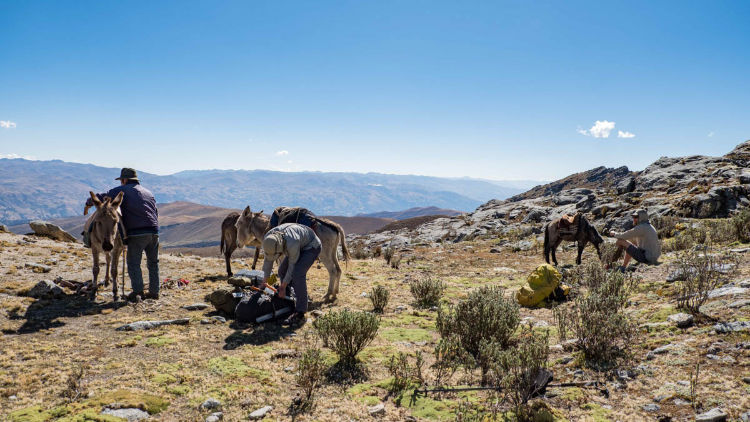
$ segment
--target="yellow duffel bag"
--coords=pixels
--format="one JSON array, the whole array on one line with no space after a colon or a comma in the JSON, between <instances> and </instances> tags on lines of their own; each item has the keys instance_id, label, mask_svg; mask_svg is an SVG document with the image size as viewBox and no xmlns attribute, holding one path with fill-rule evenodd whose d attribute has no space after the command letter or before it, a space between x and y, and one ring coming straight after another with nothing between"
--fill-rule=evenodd
<instances>
[{"instance_id":1,"label":"yellow duffel bag","mask_svg":"<svg viewBox=\"0 0 750 422\"><path fill-rule=\"evenodd\" d=\"M533 307L538 305L546 299L549 295L553 293L560 283L562 276L560 272L554 267L548 264L543 264L535 269L527 278L527 285L520 288L516 295L516 300L520 305L528 307Z\"/></svg>"}]
</instances>

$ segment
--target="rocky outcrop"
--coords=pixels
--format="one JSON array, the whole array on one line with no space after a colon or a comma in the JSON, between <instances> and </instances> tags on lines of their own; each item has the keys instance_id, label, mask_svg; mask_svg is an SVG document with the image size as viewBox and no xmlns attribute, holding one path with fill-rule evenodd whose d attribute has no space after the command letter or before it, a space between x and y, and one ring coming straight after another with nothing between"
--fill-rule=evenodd
<instances>
[{"instance_id":1,"label":"rocky outcrop","mask_svg":"<svg viewBox=\"0 0 750 422\"><path fill-rule=\"evenodd\" d=\"M558 181L539 186L505 201L493 200L481 205L474 212L454 217L439 218L414 228L381 232L374 235L354 237L365 246L389 244L396 247L416 243L456 242L485 236L502 237L509 233L540 236L544 224L565 214L584 213L591 222L600 229L626 230L632 226L631 212L638 208L644 208L653 216L675 216L689 218L713 218L728 217L741 208L750 206L750 140L740 145L724 157L693 156L672 158L664 156L640 172L631 172L627 167L611 168L600 167L572 175Z\"/></svg>"},{"instance_id":2,"label":"rocky outcrop","mask_svg":"<svg viewBox=\"0 0 750 422\"><path fill-rule=\"evenodd\" d=\"M56 240L70 242L76 242L75 237L65 231L61 227L45 221L36 220L30 222L29 225L35 235L48 237Z\"/></svg>"}]
</instances>

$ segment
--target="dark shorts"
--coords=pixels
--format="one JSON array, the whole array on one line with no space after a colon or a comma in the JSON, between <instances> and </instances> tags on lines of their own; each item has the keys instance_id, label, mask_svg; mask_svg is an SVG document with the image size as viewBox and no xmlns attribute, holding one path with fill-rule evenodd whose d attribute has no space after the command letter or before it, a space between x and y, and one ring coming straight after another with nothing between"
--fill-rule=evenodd
<instances>
[{"instance_id":1,"label":"dark shorts","mask_svg":"<svg viewBox=\"0 0 750 422\"><path fill-rule=\"evenodd\" d=\"M645 253L646 251L643 249L631 244L627 247L626 251L632 258L641 263L648 263Z\"/></svg>"}]
</instances>

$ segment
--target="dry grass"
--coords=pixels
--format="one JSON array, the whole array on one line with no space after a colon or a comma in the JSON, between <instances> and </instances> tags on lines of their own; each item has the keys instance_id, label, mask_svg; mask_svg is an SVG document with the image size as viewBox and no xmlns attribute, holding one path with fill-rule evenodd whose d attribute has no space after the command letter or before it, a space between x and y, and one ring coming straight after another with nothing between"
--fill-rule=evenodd
<instances>
[{"instance_id":1,"label":"dry grass","mask_svg":"<svg viewBox=\"0 0 750 422\"><path fill-rule=\"evenodd\" d=\"M16 275L0 274L0 326L5 333L0 340L0 420L35 420L19 418L21 414L68 411L68 416L98 413L103 405L118 402L159 411L156 420L203 420L207 414L196 409L207 397L221 399L226 420L246 420L249 412L271 403L271 420L289 420L287 409L295 395L297 358L270 359L276 349L302 350L315 332L310 321L290 337L290 331L274 324L258 327L198 323L209 311L186 311L179 307L196 302L215 289L225 287L223 260L216 256L198 260L161 254L162 278L185 278L191 281L187 288L165 290L160 302L109 308L108 289L101 289L95 303L70 302L63 312L53 301L43 302L15 295L41 279L59 277L83 281L91 278L89 251L75 245L63 245L69 260L53 267L51 274L36 274L22 266L49 256L62 244L41 238L35 244L2 249L0 268L18 267ZM380 318L380 329L375 340L358 355L367 368L369 380L348 387L326 382L316 388L316 405L310 414L299 415L298 420L367 420L367 407L386 401L386 420L398 421L412 415L420 420L453 420L461 402L484 403L490 395L482 393L449 394L405 399L398 408L389 394L391 376L386 365L399 351L413 356L418 350L424 356L425 384L434 384L434 348L439 338L435 328L436 312L412 307L413 298L404 280L426 273L446 284L443 300L455 303L473 288L491 284L516 290L523 282L526 274L542 262L541 255L531 252L489 254L492 240L443 245L437 249L418 247L413 253L416 259L402 262L399 269L390 268L383 259L354 260L342 280L338 303L324 306L318 303L327 289L326 269L313 267L309 276L311 297L324 313L340 309L371 310L372 303L361 294L380 284L390 291L389 305ZM689 373L700 360L700 379L695 392L705 409L719 404L734 417L750 406L750 392L741 379L747 375L748 351L731 348L737 343L750 340L749 332L725 336L714 335L708 322L683 331L662 323L676 309L669 301L676 288L664 282L667 265L639 269L643 278L633 295L627 313L641 328L643 335L631 347L635 361L628 369L647 364L649 372L628 383L626 389L617 389L608 377L582 365L579 358L562 365L561 358L578 355L555 346L559 341L551 309L520 309L521 317L550 324L550 368L559 382L598 379L607 382L609 397L587 388L552 389L556 396L545 401L559 417L569 420L626 420L654 418L641 408L658 393L675 397L690 396ZM169 326L138 333L115 331L118 325L138 320L185 317L193 320L188 326ZM710 300L703 307L711 317L723 320L747 319L748 308L731 309L720 305L724 299ZM694 412L690 405L678 406L670 398L659 405L676 420L689 420ZM86 393L74 401L65 398L72 369L86 367L77 386ZM732 357L739 364L729 364L704 357L710 344L721 339L727 345L719 355ZM682 348L646 361L645 353L664 343L678 343ZM741 257L739 279L748 278L747 256ZM15 246L20 236L0 234L0 241ZM336 362L336 355L324 348L323 356L328 366ZM565 262L573 262L574 254L568 249L559 251ZM583 260L595 260L597 256L587 249Z\"/></svg>"}]
</instances>

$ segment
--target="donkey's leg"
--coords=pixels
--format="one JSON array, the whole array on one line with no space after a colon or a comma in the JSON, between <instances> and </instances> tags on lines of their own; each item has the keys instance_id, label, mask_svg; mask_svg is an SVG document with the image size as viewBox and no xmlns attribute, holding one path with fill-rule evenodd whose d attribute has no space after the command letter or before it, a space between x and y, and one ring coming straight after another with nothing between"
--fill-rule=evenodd
<instances>
[{"instance_id":1,"label":"donkey's leg","mask_svg":"<svg viewBox=\"0 0 750 422\"><path fill-rule=\"evenodd\" d=\"M111 260L111 256L112 252L111 251L107 252L105 250L105 259L106 263L105 270L105 274L104 287L105 287L109 286L110 276Z\"/></svg>"},{"instance_id":2,"label":"donkey's leg","mask_svg":"<svg viewBox=\"0 0 750 422\"><path fill-rule=\"evenodd\" d=\"M587 242L586 240L582 240L578 242L578 250L576 262L577 265L580 265L582 261L582 254Z\"/></svg>"},{"instance_id":3,"label":"donkey's leg","mask_svg":"<svg viewBox=\"0 0 750 422\"><path fill-rule=\"evenodd\" d=\"M552 258L553 261L555 266L558 266L558 262L556 258L556 251L562 241L562 239L558 238L553 244L551 248L551 252Z\"/></svg>"},{"instance_id":4,"label":"donkey's leg","mask_svg":"<svg viewBox=\"0 0 750 422\"><path fill-rule=\"evenodd\" d=\"M227 276L232 278L233 274L231 268L230 259L231 261L231 256L234 250L234 246L228 245L225 247L225 251L224 253L225 257Z\"/></svg>"},{"instance_id":5,"label":"donkey's leg","mask_svg":"<svg viewBox=\"0 0 750 422\"><path fill-rule=\"evenodd\" d=\"M99 252L92 248L93 264L92 273L93 271L92 290L91 290L95 296L96 291L98 287L98 276L100 271L99 264Z\"/></svg>"},{"instance_id":6,"label":"donkey's leg","mask_svg":"<svg viewBox=\"0 0 750 422\"><path fill-rule=\"evenodd\" d=\"M121 252L117 247L111 251L112 256L110 272L113 286L112 287L113 297L113 301L117 301L118 295L118 286L117 282L118 270L119 256ZM124 292L124 285L123 290Z\"/></svg>"},{"instance_id":7,"label":"donkey's leg","mask_svg":"<svg viewBox=\"0 0 750 422\"><path fill-rule=\"evenodd\" d=\"M328 291L325 297L325 302L331 302L335 301L339 290L340 279L342 272L339 262L338 261L337 252L334 248L333 251L327 250L325 256L321 256L321 261L328 271L329 275L329 284Z\"/></svg>"},{"instance_id":8,"label":"donkey's leg","mask_svg":"<svg viewBox=\"0 0 750 422\"><path fill-rule=\"evenodd\" d=\"M251 267L252 270L255 270L258 259L259 259L260 247L259 245L258 245L254 247L255 249L253 263Z\"/></svg>"}]
</instances>

